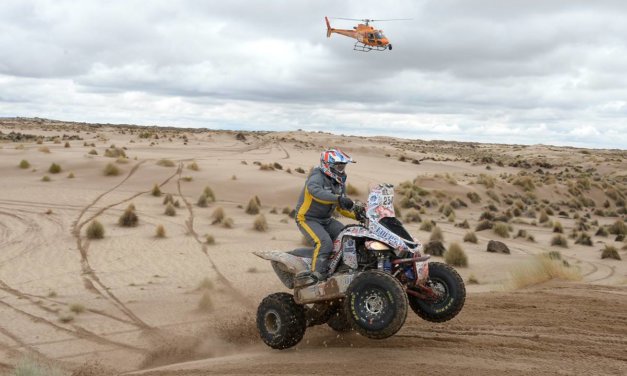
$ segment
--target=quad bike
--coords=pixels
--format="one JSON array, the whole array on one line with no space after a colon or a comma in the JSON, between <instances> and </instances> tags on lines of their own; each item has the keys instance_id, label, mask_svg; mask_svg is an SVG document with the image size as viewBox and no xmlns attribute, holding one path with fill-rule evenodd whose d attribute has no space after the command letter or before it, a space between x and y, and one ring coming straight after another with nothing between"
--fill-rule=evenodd
<instances>
[{"instance_id":1,"label":"quad bike","mask_svg":"<svg viewBox=\"0 0 627 376\"><path fill-rule=\"evenodd\" d=\"M437 262L429 262L430 255L421 255L422 245L409 234L395 216L393 201L394 191L392 185L380 184L370 190L367 206L356 201L353 210L360 224L346 226L334 241L334 247L329 262L329 278L324 281L318 281L311 276L310 269L314 248L301 248L288 252L270 251L253 253L259 257L271 261L274 271L287 288L293 289L294 293L275 293L268 296L260 303L257 313L257 326L262 340L269 346L276 349L284 349L294 346L303 338L306 328L310 326L326 324L334 330L341 332L353 330L370 339L383 339L394 335L405 322L408 305L419 317L432 322L444 322L456 316L463 307L465 299L465 286L459 274L450 266Z\"/></svg>"}]
</instances>

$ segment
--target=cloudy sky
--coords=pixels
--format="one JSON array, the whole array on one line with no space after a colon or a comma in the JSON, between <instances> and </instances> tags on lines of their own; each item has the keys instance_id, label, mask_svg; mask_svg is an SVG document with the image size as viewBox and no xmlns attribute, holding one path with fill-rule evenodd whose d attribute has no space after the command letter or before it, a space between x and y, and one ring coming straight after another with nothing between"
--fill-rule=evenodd
<instances>
[{"instance_id":1,"label":"cloudy sky","mask_svg":"<svg viewBox=\"0 0 627 376\"><path fill-rule=\"evenodd\" d=\"M532 144L548 144L627 149L627 1L617 0L492 0L374 1L288 0L244 1L240 0L64 1L0 0L0 116L42 117L63 120L257 130L318 130L357 135L387 135L410 138ZM352 50L354 40L336 34L327 40L324 16L355 18L413 18L409 21L376 23L393 43L393 51L361 53ZM352 28L354 22L331 19L334 28Z\"/></svg>"}]
</instances>

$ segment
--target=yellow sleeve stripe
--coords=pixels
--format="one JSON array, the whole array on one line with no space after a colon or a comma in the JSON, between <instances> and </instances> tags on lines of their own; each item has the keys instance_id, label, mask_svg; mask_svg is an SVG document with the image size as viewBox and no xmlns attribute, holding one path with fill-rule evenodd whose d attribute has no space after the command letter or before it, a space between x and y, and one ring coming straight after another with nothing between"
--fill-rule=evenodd
<instances>
[{"instance_id":1,"label":"yellow sleeve stripe","mask_svg":"<svg viewBox=\"0 0 627 376\"><path fill-rule=\"evenodd\" d=\"M356 218L354 212L343 209L340 209L338 206L336 209L339 213L345 217L355 220L356 220Z\"/></svg>"}]
</instances>

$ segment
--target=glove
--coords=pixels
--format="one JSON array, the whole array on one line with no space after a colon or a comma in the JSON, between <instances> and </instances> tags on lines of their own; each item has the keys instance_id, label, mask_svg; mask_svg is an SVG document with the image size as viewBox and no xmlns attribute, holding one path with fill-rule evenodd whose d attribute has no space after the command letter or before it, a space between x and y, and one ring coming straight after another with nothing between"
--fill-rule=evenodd
<instances>
[{"instance_id":1,"label":"glove","mask_svg":"<svg viewBox=\"0 0 627 376\"><path fill-rule=\"evenodd\" d=\"M339 206L341 209L350 210L353 208L354 202L349 198L345 196L339 196L338 198L338 202Z\"/></svg>"}]
</instances>

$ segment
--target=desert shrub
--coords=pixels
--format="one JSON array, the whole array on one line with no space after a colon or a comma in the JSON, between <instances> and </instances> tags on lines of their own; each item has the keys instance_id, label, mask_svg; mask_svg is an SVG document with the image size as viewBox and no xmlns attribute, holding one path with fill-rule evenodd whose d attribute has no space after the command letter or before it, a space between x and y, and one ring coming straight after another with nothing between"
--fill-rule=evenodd
<instances>
[{"instance_id":1,"label":"desert shrub","mask_svg":"<svg viewBox=\"0 0 627 376\"><path fill-rule=\"evenodd\" d=\"M488 220L484 220L477 224L475 231L481 231L492 228L494 224L490 221Z\"/></svg>"},{"instance_id":2,"label":"desert shrub","mask_svg":"<svg viewBox=\"0 0 627 376\"><path fill-rule=\"evenodd\" d=\"M156 197L160 197L162 193L158 184L155 183L151 192L152 195Z\"/></svg>"},{"instance_id":3,"label":"desert shrub","mask_svg":"<svg viewBox=\"0 0 627 376\"><path fill-rule=\"evenodd\" d=\"M198 309L203 312L210 312L214 310L214 305L209 291L204 291L198 303Z\"/></svg>"},{"instance_id":4,"label":"desert shrub","mask_svg":"<svg viewBox=\"0 0 627 376\"><path fill-rule=\"evenodd\" d=\"M27 357L23 357L15 366L15 367L11 373L6 373L6 375L15 376L62 376L66 374L63 371L50 365L46 364L42 361ZM59 317L59 320L64 323L72 321L73 317L67 314ZM66 319L67 315L71 318Z\"/></svg>"},{"instance_id":5,"label":"desert shrub","mask_svg":"<svg viewBox=\"0 0 627 376\"><path fill-rule=\"evenodd\" d=\"M405 213L405 221L408 222L420 222L422 221L419 213L418 210L417 210L413 208L409 208Z\"/></svg>"},{"instance_id":6,"label":"desert shrub","mask_svg":"<svg viewBox=\"0 0 627 376\"><path fill-rule=\"evenodd\" d=\"M470 199L471 202L476 204L481 202L481 197L475 192L468 192L466 196Z\"/></svg>"},{"instance_id":7,"label":"desert shrub","mask_svg":"<svg viewBox=\"0 0 627 376\"><path fill-rule=\"evenodd\" d=\"M181 181L182 180L186 182L190 182L194 179L193 178L192 176L183 176L185 177L181 177Z\"/></svg>"},{"instance_id":8,"label":"desert shrub","mask_svg":"<svg viewBox=\"0 0 627 376\"><path fill-rule=\"evenodd\" d=\"M216 200L215 194L214 193L212 189L208 186L206 186L203 191L203 193L206 197L208 202L215 202Z\"/></svg>"},{"instance_id":9,"label":"desert shrub","mask_svg":"<svg viewBox=\"0 0 627 376\"><path fill-rule=\"evenodd\" d=\"M271 164L260 164L259 167L260 170L265 171L274 171L275 169L273 165Z\"/></svg>"},{"instance_id":10,"label":"desert shrub","mask_svg":"<svg viewBox=\"0 0 627 376\"><path fill-rule=\"evenodd\" d=\"M254 198L251 198L250 201L249 201L245 211L246 213L252 215L259 214L260 210L260 206L258 202L259 201Z\"/></svg>"},{"instance_id":11,"label":"desert shrub","mask_svg":"<svg viewBox=\"0 0 627 376\"><path fill-rule=\"evenodd\" d=\"M588 246L592 246L593 244L591 237L585 232L581 232L578 236L575 241L575 244L579 244Z\"/></svg>"},{"instance_id":12,"label":"desert shrub","mask_svg":"<svg viewBox=\"0 0 627 376\"><path fill-rule=\"evenodd\" d=\"M556 235L552 238L551 243L552 246L557 246L565 248L568 248L568 244L567 240L564 236L557 234L559 235Z\"/></svg>"},{"instance_id":13,"label":"desert shrub","mask_svg":"<svg viewBox=\"0 0 627 376\"><path fill-rule=\"evenodd\" d=\"M509 227L506 223L500 222L498 222L494 224L493 228L492 228L494 233L501 237L505 238L509 238Z\"/></svg>"},{"instance_id":14,"label":"desert shrub","mask_svg":"<svg viewBox=\"0 0 627 376\"><path fill-rule=\"evenodd\" d=\"M476 181L477 184L480 184L485 185L486 188L493 188L495 185L495 178L489 175L484 174L480 174Z\"/></svg>"},{"instance_id":15,"label":"desert shrub","mask_svg":"<svg viewBox=\"0 0 627 376\"><path fill-rule=\"evenodd\" d=\"M93 220L87 228L86 232L87 238L92 239L100 239L104 238L104 236L105 232L104 227L101 223L96 220Z\"/></svg>"},{"instance_id":16,"label":"desert shrub","mask_svg":"<svg viewBox=\"0 0 627 376\"><path fill-rule=\"evenodd\" d=\"M268 230L268 225L265 217L263 214L259 214L256 218L253 224L253 228L257 231L264 232Z\"/></svg>"},{"instance_id":17,"label":"desert shrub","mask_svg":"<svg viewBox=\"0 0 627 376\"><path fill-rule=\"evenodd\" d=\"M170 193L166 194L163 201L163 205L167 205L169 203L174 203L174 200L172 194L168 194Z\"/></svg>"},{"instance_id":18,"label":"desert shrub","mask_svg":"<svg viewBox=\"0 0 627 376\"><path fill-rule=\"evenodd\" d=\"M120 148L116 148L116 147L112 145L111 147L105 150L104 156L107 157L113 158L126 157L125 151L124 150Z\"/></svg>"},{"instance_id":19,"label":"desert shrub","mask_svg":"<svg viewBox=\"0 0 627 376\"><path fill-rule=\"evenodd\" d=\"M358 189L354 186L352 184L348 183L346 189L346 194L351 195L359 195L360 193Z\"/></svg>"},{"instance_id":20,"label":"desert shrub","mask_svg":"<svg viewBox=\"0 0 627 376\"><path fill-rule=\"evenodd\" d=\"M66 148L70 148L70 146L71 146L69 142L65 142L64 147Z\"/></svg>"},{"instance_id":21,"label":"desert shrub","mask_svg":"<svg viewBox=\"0 0 627 376\"><path fill-rule=\"evenodd\" d=\"M222 226L226 228L231 228L234 226L234 222L232 218L228 217L226 217L222 222Z\"/></svg>"},{"instance_id":22,"label":"desert shrub","mask_svg":"<svg viewBox=\"0 0 627 376\"><path fill-rule=\"evenodd\" d=\"M74 313L77 314L79 314L85 312L85 306L79 303L74 303L69 305L69 310Z\"/></svg>"},{"instance_id":23,"label":"desert shrub","mask_svg":"<svg viewBox=\"0 0 627 376\"><path fill-rule=\"evenodd\" d=\"M453 208L448 204L440 206L439 211L440 212L445 216L447 217L454 212Z\"/></svg>"},{"instance_id":24,"label":"desert shrub","mask_svg":"<svg viewBox=\"0 0 627 376\"><path fill-rule=\"evenodd\" d=\"M468 259L466 255L461 246L457 243L452 243L449 248L444 254L444 260L446 263L454 266L465 267L468 265Z\"/></svg>"},{"instance_id":25,"label":"desert shrub","mask_svg":"<svg viewBox=\"0 0 627 376\"><path fill-rule=\"evenodd\" d=\"M494 201L498 203L500 203L500 199L497 193L492 190L487 190L486 193L486 195L492 199Z\"/></svg>"},{"instance_id":26,"label":"desert shrub","mask_svg":"<svg viewBox=\"0 0 627 376\"><path fill-rule=\"evenodd\" d=\"M488 220L490 221L494 220L494 214L493 214L489 211L485 211L483 212L482 212L479 218L480 221L484 220Z\"/></svg>"},{"instance_id":27,"label":"desert shrub","mask_svg":"<svg viewBox=\"0 0 627 376\"><path fill-rule=\"evenodd\" d=\"M280 163L274 162L273 165L274 168L278 170L282 170L283 168L283 167Z\"/></svg>"},{"instance_id":28,"label":"desert shrub","mask_svg":"<svg viewBox=\"0 0 627 376\"><path fill-rule=\"evenodd\" d=\"M199 198L197 202L197 205L200 207L206 207L208 206L208 202L207 197L203 192Z\"/></svg>"},{"instance_id":29,"label":"desert shrub","mask_svg":"<svg viewBox=\"0 0 627 376\"><path fill-rule=\"evenodd\" d=\"M479 280L477 278L474 274L471 274L468 278L467 283L470 284L479 284Z\"/></svg>"},{"instance_id":30,"label":"desert shrub","mask_svg":"<svg viewBox=\"0 0 627 376\"><path fill-rule=\"evenodd\" d=\"M478 241L476 234L473 232L471 231L466 233L463 239L464 242L468 242L475 243L475 245Z\"/></svg>"},{"instance_id":31,"label":"desert shrub","mask_svg":"<svg viewBox=\"0 0 627 376\"><path fill-rule=\"evenodd\" d=\"M160 238L165 238L166 236L166 232L165 227L161 224L159 224L156 228L155 233L155 237Z\"/></svg>"},{"instance_id":32,"label":"desert shrub","mask_svg":"<svg viewBox=\"0 0 627 376\"><path fill-rule=\"evenodd\" d=\"M224 220L225 216L226 218L224 209L222 207L218 207L213 211L212 216L213 220L212 224L220 223Z\"/></svg>"},{"instance_id":33,"label":"desert shrub","mask_svg":"<svg viewBox=\"0 0 627 376\"><path fill-rule=\"evenodd\" d=\"M546 254L533 256L533 258L517 264L514 268L510 270L511 284L513 288L521 288L534 285L548 281L555 278L566 280L578 280L582 278L578 268L571 267L562 260L557 260L550 257Z\"/></svg>"},{"instance_id":34,"label":"desert shrub","mask_svg":"<svg viewBox=\"0 0 627 376\"><path fill-rule=\"evenodd\" d=\"M420 227L418 228L422 231L431 232L434 226L432 222L428 220L424 220L426 221L422 221Z\"/></svg>"},{"instance_id":35,"label":"desert shrub","mask_svg":"<svg viewBox=\"0 0 627 376\"><path fill-rule=\"evenodd\" d=\"M91 149L88 153L90 155L98 155L98 153L95 149Z\"/></svg>"},{"instance_id":36,"label":"desert shrub","mask_svg":"<svg viewBox=\"0 0 627 376\"><path fill-rule=\"evenodd\" d=\"M197 163L195 161L193 162L186 167L189 169L195 171L199 171L199 167Z\"/></svg>"},{"instance_id":37,"label":"desert shrub","mask_svg":"<svg viewBox=\"0 0 627 376\"><path fill-rule=\"evenodd\" d=\"M617 250L614 246L606 245L605 244L605 248L602 250L601 257L602 259L609 258L617 260L621 260L621 258Z\"/></svg>"},{"instance_id":38,"label":"desert shrub","mask_svg":"<svg viewBox=\"0 0 627 376\"><path fill-rule=\"evenodd\" d=\"M520 176L515 179L514 178L513 184L521 187L526 191L532 191L535 189L535 185L531 176Z\"/></svg>"},{"instance_id":39,"label":"desert shrub","mask_svg":"<svg viewBox=\"0 0 627 376\"><path fill-rule=\"evenodd\" d=\"M70 172L67 176L67 178L71 179L75 178L75 174L72 172Z\"/></svg>"},{"instance_id":40,"label":"desert shrub","mask_svg":"<svg viewBox=\"0 0 627 376\"><path fill-rule=\"evenodd\" d=\"M601 236L606 237L608 236L608 232L606 228L603 226L601 226L597 231L595 234L595 236Z\"/></svg>"},{"instance_id":41,"label":"desert shrub","mask_svg":"<svg viewBox=\"0 0 627 376\"><path fill-rule=\"evenodd\" d=\"M214 245L215 243L215 239L213 235L207 234L205 237L205 244L210 245Z\"/></svg>"},{"instance_id":42,"label":"desert shrub","mask_svg":"<svg viewBox=\"0 0 627 376\"><path fill-rule=\"evenodd\" d=\"M627 235L627 227L624 222L623 220L616 220L615 223L610 226L608 230L610 234L619 235Z\"/></svg>"},{"instance_id":43,"label":"desert shrub","mask_svg":"<svg viewBox=\"0 0 627 376\"><path fill-rule=\"evenodd\" d=\"M541 210L538 221L540 223L544 223L549 221L549 218L546 211L544 210L545 209Z\"/></svg>"},{"instance_id":44,"label":"desert shrub","mask_svg":"<svg viewBox=\"0 0 627 376\"><path fill-rule=\"evenodd\" d=\"M31 165L30 164L27 160L21 160L21 162L19 164L19 168L23 169L27 169L30 168Z\"/></svg>"},{"instance_id":45,"label":"desert shrub","mask_svg":"<svg viewBox=\"0 0 627 376\"><path fill-rule=\"evenodd\" d=\"M299 167L298 167L294 170L297 172L303 174L305 173L305 170L303 168Z\"/></svg>"},{"instance_id":46,"label":"desert shrub","mask_svg":"<svg viewBox=\"0 0 627 376\"><path fill-rule=\"evenodd\" d=\"M46 153L50 153L50 149L49 148L44 146L45 147L39 147L38 150L39 152Z\"/></svg>"},{"instance_id":47,"label":"desert shrub","mask_svg":"<svg viewBox=\"0 0 627 376\"><path fill-rule=\"evenodd\" d=\"M59 321L63 323L68 323L74 320L74 315L73 315L69 313L61 313L59 316Z\"/></svg>"},{"instance_id":48,"label":"desert shrub","mask_svg":"<svg viewBox=\"0 0 627 376\"><path fill-rule=\"evenodd\" d=\"M175 165L176 164L172 161L168 159L160 159L156 164L163 167L174 167Z\"/></svg>"},{"instance_id":49,"label":"desert shrub","mask_svg":"<svg viewBox=\"0 0 627 376\"><path fill-rule=\"evenodd\" d=\"M44 175L41 180L44 182L50 182L51 180L51 178L49 176L45 175Z\"/></svg>"},{"instance_id":50,"label":"desert shrub","mask_svg":"<svg viewBox=\"0 0 627 376\"><path fill-rule=\"evenodd\" d=\"M465 229L469 229L470 227L468 220L465 219L464 221L455 225L457 227Z\"/></svg>"},{"instance_id":51,"label":"desert shrub","mask_svg":"<svg viewBox=\"0 0 627 376\"><path fill-rule=\"evenodd\" d=\"M563 229L562 225L559 221L555 221L553 224L553 232L556 233L563 233Z\"/></svg>"},{"instance_id":52,"label":"desert shrub","mask_svg":"<svg viewBox=\"0 0 627 376\"><path fill-rule=\"evenodd\" d=\"M48 171L53 174L60 173L62 170L60 165L55 163L52 163Z\"/></svg>"},{"instance_id":53,"label":"desert shrub","mask_svg":"<svg viewBox=\"0 0 627 376\"><path fill-rule=\"evenodd\" d=\"M176 215L176 211L172 203L168 203L164 212L164 214L170 216L174 216Z\"/></svg>"},{"instance_id":54,"label":"desert shrub","mask_svg":"<svg viewBox=\"0 0 627 376\"><path fill-rule=\"evenodd\" d=\"M517 234L513 237L516 238L526 238L527 236L528 235L526 230L524 229L519 229Z\"/></svg>"},{"instance_id":55,"label":"desert shrub","mask_svg":"<svg viewBox=\"0 0 627 376\"><path fill-rule=\"evenodd\" d=\"M108 163L105 167L103 172L105 176L116 176L120 174L120 171L118 167L111 163Z\"/></svg>"},{"instance_id":56,"label":"desert shrub","mask_svg":"<svg viewBox=\"0 0 627 376\"><path fill-rule=\"evenodd\" d=\"M430 241L443 241L444 239L441 229L437 226L434 226L431 233L430 237Z\"/></svg>"},{"instance_id":57,"label":"desert shrub","mask_svg":"<svg viewBox=\"0 0 627 376\"><path fill-rule=\"evenodd\" d=\"M282 210L282 214L289 215L291 211L291 208L287 207L284 207Z\"/></svg>"},{"instance_id":58,"label":"desert shrub","mask_svg":"<svg viewBox=\"0 0 627 376\"><path fill-rule=\"evenodd\" d=\"M138 217L135 212L134 207L131 203L120 217L118 221L118 224L123 227L133 227L137 226L138 222Z\"/></svg>"}]
</instances>

